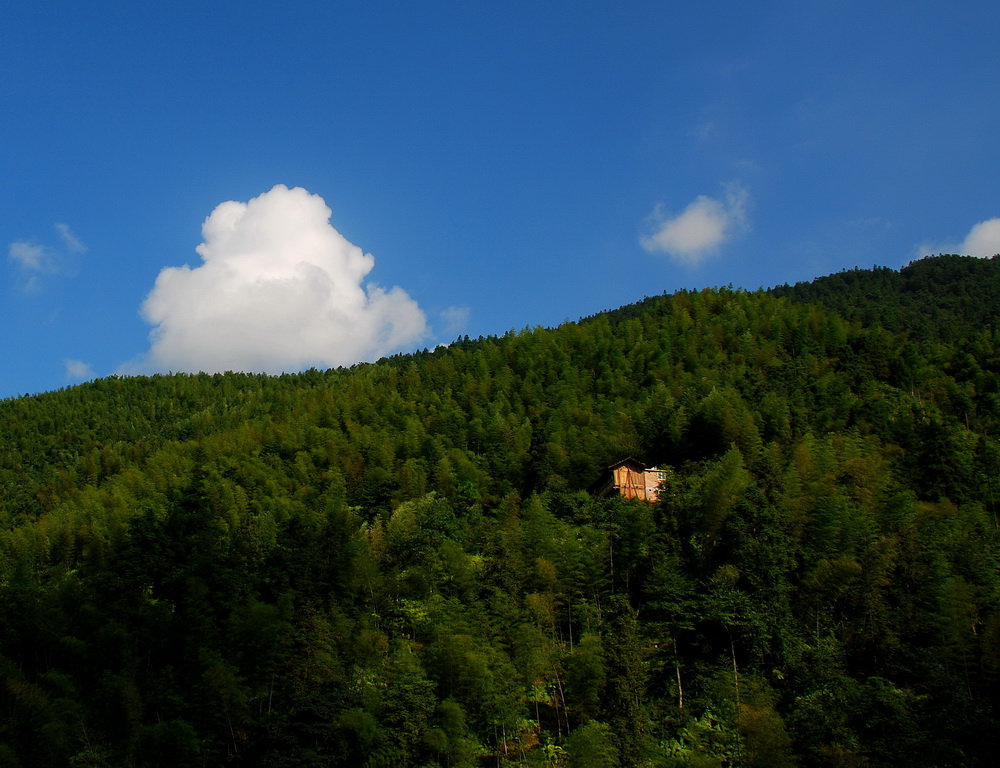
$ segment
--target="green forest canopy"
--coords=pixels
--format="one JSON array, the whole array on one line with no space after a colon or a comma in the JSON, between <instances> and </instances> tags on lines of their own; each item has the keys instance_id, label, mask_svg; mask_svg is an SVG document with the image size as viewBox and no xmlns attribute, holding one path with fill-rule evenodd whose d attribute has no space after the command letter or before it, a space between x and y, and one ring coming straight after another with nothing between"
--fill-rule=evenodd
<instances>
[{"instance_id":1,"label":"green forest canopy","mask_svg":"<svg viewBox=\"0 0 1000 768\"><path fill-rule=\"evenodd\" d=\"M723 289L665 295L552 329L534 328L342 369L273 377L237 374L111 378L0 404L0 766L486 766L781 766L986 765L1000 747L1000 586L998 520L1000 449L1000 261L942 255L893 270L854 270L800 285L753 293ZM669 468L669 479L656 505L587 494L606 466L628 455Z\"/></svg>"}]
</instances>

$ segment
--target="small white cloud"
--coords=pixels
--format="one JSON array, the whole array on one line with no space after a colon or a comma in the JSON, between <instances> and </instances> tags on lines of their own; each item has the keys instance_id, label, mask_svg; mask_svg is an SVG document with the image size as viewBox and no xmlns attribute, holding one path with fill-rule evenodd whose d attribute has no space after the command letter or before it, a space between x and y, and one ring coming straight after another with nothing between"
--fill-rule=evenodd
<instances>
[{"instance_id":1,"label":"small white cloud","mask_svg":"<svg viewBox=\"0 0 1000 768\"><path fill-rule=\"evenodd\" d=\"M88 364L80 360L72 359L64 360L67 379L75 381L83 381L94 377L94 373L92 367Z\"/></svg>"},{"instance_id":2,"label":"small white cloud","mask_svg":"<svg viewBox=\"0 0 1000 768\"><path fill-rule=\"evenodd\" d=\"M55 227L67 251L71 253L85 253L88 249L71 230L65 223L57 223Z\"/></svg>"},{"instance_id":3,"label":"small white cloud","mask_svg":"<svg viewBox=\"0 0 1000 768\"><path fill-rule=\"evenodd\" d=\"M33 272L43 271L51 261L51 253L43 246L23 241L11 243L8 250L9 257L22 268Z\"/></svg>"},{"instance_id":4,"label":"small white cloud","mask_svg":"<svg viewBox=\"0 0 1000 768\"><path fill-rule=\"evenodd\" d=\"M716 120L708 120L692 127L688 132L689 136L700 142L704 142L717 136L719 132L719 128Z\"/></svg>"},{"instance_id":5,"label":"small white cloud","mask_svg":"<svg viewBox=\"0 0 1000 768\"><path fill-rule=\"evenodd\" d=\"M1000 216L977 223L973 226L963 241L959 243L940 243L926 242L917 246L915 256L920 257L944 253L973 256L981 258L989 258L1000 253Z\"/></svg>"},{"instance_id":6,"label":"small white cloud","mask_svg":"<svg viewBox=\"0 0 1000 768\"><path fill-rule=\"evenodd\" d=\"M452 306L440 311L440 317L445 322L444 334L450 337L462 331L467 325L470 315L470 309L467 307Z\"/></svg>"},{"instance_id":7,"label":"small white cloud","mask_svg":"<svg viewBox=\"0 0 1000 768\"><path fill-rule=\"evenodd\" d=\"M298 370L310 366L333 367L372 360L418 342L427 335L426 315L402 288L385 289L364 280L374 266L374 257L352 244L328 223L332 213L322 198L303 189L279 185L246 203L231 201L218 205L202 226L204 241L197 249L202 265L163 268L140 311L154 327L150 334L151 348L144 356L122 367L124 372L181 371L248 371L272 373Z\"/></svg>"},{"instance_id":8,"label":"small white cloud","mask_svg":"<svg viewBox=\"0 0 1000 768\"><path fill-rule=\"evenodd\" d=\"M697 266L708 257L715 254L721 246L737 232L747 229L746 209L749 201L749 194L740 184L733 182L726 186L724 200L703 196L699 196L678 215L671 217L665 215L661 206L657 206L651 217L654 231L640 240L642 247L648 252L663 252L678 262L691 266Z\"/></svg>"},{"instance_id":9,"label":"small white cloud","mask_svg":"<svg viewBox=\"0 0 1000 768\"><path fill-rule=\"evenodd\" d=\"M17 264L21 273L19 277L21 290L28 293L39 291L43 282L40 275L71 275L75 274L74 255L86 252L87 248L75 235L67 225L59 223L54 226L62 243L62 247L53 247L23 240L11 243L8 249L9 259Z\"/></svg>"}]
</instances>

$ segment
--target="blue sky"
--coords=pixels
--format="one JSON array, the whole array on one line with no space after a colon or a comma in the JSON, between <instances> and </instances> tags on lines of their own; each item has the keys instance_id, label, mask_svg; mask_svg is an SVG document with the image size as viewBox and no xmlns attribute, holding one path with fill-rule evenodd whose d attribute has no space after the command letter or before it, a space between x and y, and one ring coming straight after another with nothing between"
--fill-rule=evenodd
<instances>
[{"instance_id":1,"label":"blue sky","mask_svg":"<svg viewBox=\"0 0 1000 768\"><path fill-rule=\"evenodd\" d=\"M729 284L750 289L809 279L856 266L901 266L924 252L1000 252L1000 109L997 46L1000 6L988 2L533 3L143 2L7 2L0 7L0 317L0 397L56 389L96 376L163 370L280 370L343 364L478 335L571 320L667 291Z\"/></svg>"}]
</instances>

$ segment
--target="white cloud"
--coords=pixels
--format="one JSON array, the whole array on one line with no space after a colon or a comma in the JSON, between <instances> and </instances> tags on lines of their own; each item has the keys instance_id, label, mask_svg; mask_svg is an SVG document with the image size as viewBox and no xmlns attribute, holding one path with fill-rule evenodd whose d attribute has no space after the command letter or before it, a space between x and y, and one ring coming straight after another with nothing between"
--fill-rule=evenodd
<instances>
[{"instance_id":1,"label":"white cloud","mask_svg":"<svg viewBox=\"0 0 1000 768\"><path fill-rule=\"evenodd\" d=\"M55 258L51 250L44 246L24 241L18 241L10 244L8 251L9 259L17 264L19 268L19 273L16 278L19 290L26 294L40 293L42 286L41 274L55 272Z\"/></svg>"},{"instance_id":2,"label":"white cloud","mask_svg":"<svg viewBox=\"0 0 1000 768\"><path fill-rule=\"evenodd\" d=\"M83 381L94 377L94 373L92 367L88 364L80 360L72 359L68 359L64 361L67 379L77 381Z\"/></svg>"},{"instance_id":3,"label":"white cloud","mask_svg":"<svg viewBox=\"0 0 1000 768\"><path fill-rule=\"evenodd\" d=\"M85 253L88 249L71 230L65 223L57 223L55 227L67 251L74 253Z\"/></svg>"},{"instance_id":4,"label":"white cloud","mask_svg":"<svg viewBox=\"0 0 1000 768\"><path fill-rule=\"evenodd\" d=\"M640 239L642 247L648 252L663 252L678 262L691 266L697 266L706 258L716 253L723 243L730 239L734 234L747 228L746 210L749 199L748 191L736 182L727 185L723 200L700 195L678 215L671 217L665 215L660 205L652 213L653 233Z\"/></svg>"},{"instance_id":5,"label":"white cloud","mask_svg":"<svg viewBox=\"0 0 1000 768\"><path fill-rule=\"evenodd\" d=\"M713 138L719 134L719 127L717 121L713 120L708 120L694 126L688 131L688 135L698 141L703 142Z\"/></svg>"},{"instance_id":6,"label":"white cloud","mask_svg":"<svg viewBox=\"0 0 1000 768\"><path fill-rule=\"evenodd\" d=\"M15 241L8 247L8 256L21 270L21 291L34 292L40 290L42 283L41 275L71 275L75 273L74 255L86 252L87 248L65 224L58 223L55 228L62 242L62 248L55 248L29 241Z\"/></svg>"},{"instance_id":7,"label":"white cloud","mask_svg":"<svg viewBox=\"0 0 1000 768\"><path fill-rule=\"evenodd\" d=\"M450 306L439 313L445 325L444 332L445 336L452 336L462 331L467 326L470 315L470 311L469 307L463 306Z\"/></svg>"},{"instance_id":8,"label":"white cloud","mask_svg":"<svg viewBox=\"0 0 1000 768\"><path fill-rule=\"evenodd\" d=\"M427 332L426 316L413 299L398 286L387 290L364 280L374 266L374 257L352 244L329 224L331 212L321 196L279 185L246 203L231 201L218 205L202 227L204 242L196 248L202 259L202 265L163 268L140 311L154 327L150 334L151 350L122 369L127 372L176 371L247 371L272 373L297 370L311 366L334 367L377 358L422 340Z\"/></svg>"},{"instance_id":9,"label":"white cloud","mask_svg":"<svg viewBox=\"0 0 1000 768\"><path fill-rule=\"evenodd\" d=\"M43 246L23 241L18 241L10 244L8 251L9 257L21 267L30 271L42 271L51 260L51 253Z\"/></svg>"},{"instance_id":10,"label":"white cloud","mask_svg":"<svg viewBox=\"0 0 1000 768\"><path fill-rule=\"evenodd\" d=\"M973 256L983 258L988 258L1000 253L1000 217L995 217L975 224L961 243L923 243L917 247L918 256L922 257L933 254L944 253Z\"/></svg>"},{"instance_id":11,"label":"white cloud","mask_svg":"<svg viewBox=\"0 0 1000 768\"><path fill-rule=\"evenodd\" d=\"M1000 254L1000 218L994 218L976 224L970 231L960 247L958 253L968 255L986 258Z\"/></svg>"}]
</instances>

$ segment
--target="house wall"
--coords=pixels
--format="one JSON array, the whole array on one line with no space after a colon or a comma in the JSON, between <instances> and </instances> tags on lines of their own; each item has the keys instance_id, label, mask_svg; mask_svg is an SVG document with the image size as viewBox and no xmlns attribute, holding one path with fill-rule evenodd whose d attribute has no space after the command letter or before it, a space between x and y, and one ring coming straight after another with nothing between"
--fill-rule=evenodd
<instances>
[{"instance_id":1,"label":"house wall","mask_svg":"<svg viewBox=\"0 0 1000 768\"><path fill-rule=\"evenodd\" d=\"M653 502L656 498L656 491L657 479L650 480L647 476L652 474L628 465L623 465L615 468L614 473L616 486L620 495L626 498L633 498Z\"/></svg>"},{"instance_id":2,"label":"house wall","mask_svg":"<svg viewBox=\"0 0 1000 768\"><path fill-rule=\"evenodd\" d=\"M641 464L631 463L624 463L612 468L611 473L606 475L606 479L592 489L593 493L598 496L607 496L614 495L651 502L657 501L660 483L666 479L667 472L656 467L644 469Z\"/></svg>"}]
</instances>

